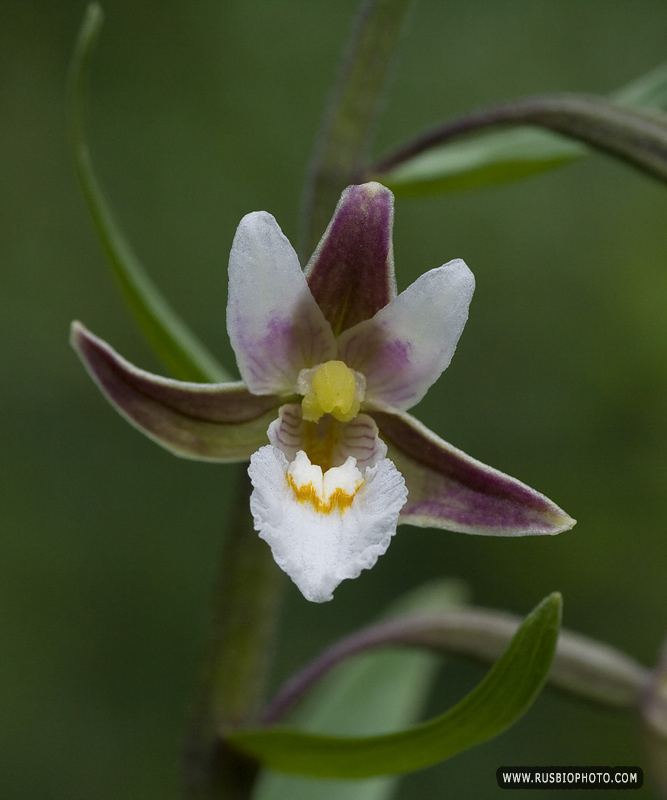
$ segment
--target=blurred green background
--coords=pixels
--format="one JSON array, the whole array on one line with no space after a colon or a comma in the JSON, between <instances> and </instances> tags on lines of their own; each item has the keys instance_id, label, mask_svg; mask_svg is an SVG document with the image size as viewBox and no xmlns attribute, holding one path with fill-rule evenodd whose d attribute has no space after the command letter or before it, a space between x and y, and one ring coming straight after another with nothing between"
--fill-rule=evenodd
<instances>
[{"instance_id":1,"label":"blurred green background","mask_svg":"<svg viewBox=\"0 0 667 800\"><path fill-rule=\"evenodd\" d=\"M0 559L0 792L3 797L60 800L176 797L179 754L197 656L203 638L234 470L175 459L130 428L101 398L67 344L69 321L77 317L138 365L162 372L135 329L113 285L75 182L65 131L65 70L86 3L60 0L0 0L0 200L2 411L2 555ZM468 581L476 602L524 614L552 589L564 592L566 626L607 641L652 666L667 630L666 584L667 558L667 187L597 154L560 171L491 190L397 202L394 242L399 288L453 257L463 257L475 272L478 286L469 321L452 365L415 414L454 445L547 493L580 522L557 538L500 540L404 527L375 569L341 586L331 604L310 605L288 586L275 683L336 637L374 618L392 598L432 577L457 575ZM249 210L268 209L295 242L301 181L356 1L105 0L106 21L93 65L90 132L96 163L124 229L163 291L213 351L232 364L224 323L227 257L236 224ZM557 90L608 92L667 59L667 4L646 0L479 0L421 1L411 16L377 133L376 154L438 119L514 96ZM632 720L546 692L522 721L503 737L403 782L401 798L486 797L497 793L495 769L502 764L646 764ZM484 671L449 662L434 695L431 714L456 701Z\"/></svg>"}]
</instances>

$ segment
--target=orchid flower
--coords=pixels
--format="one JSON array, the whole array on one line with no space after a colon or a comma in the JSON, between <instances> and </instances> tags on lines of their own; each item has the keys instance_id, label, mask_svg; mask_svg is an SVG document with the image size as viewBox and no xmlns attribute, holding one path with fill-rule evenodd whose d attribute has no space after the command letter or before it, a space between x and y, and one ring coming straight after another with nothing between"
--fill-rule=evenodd
<instances>
[{"instance_id":1,"label":"orchid flower","mask_svg":"<svg viewBox=\"0 0 667 800\"><path fill-rule=\"evenodd\" d=\"M309 601L328 601L341 580L355 578L385 553L399 523L484 535L554 534L573 527L574 521L542 494L450 446L406 412L420 400L449 364L466 321L474 287L473 274L459 258L422 275L397 297L392 252L393 194L380 184L370 183L345 189L330 224L305 270L274 218L264 211L247 214L238 226L230 254L227 328L243 381L217 384L186 383L157 376L136 368L78 323L73 324L72 342L94 381L115 407L136 427L178 456L224 462L250 459L249 474L254 488L250 501L256 531L270 546L276 563L288 574Z\"/></svg>"}]
</instances>

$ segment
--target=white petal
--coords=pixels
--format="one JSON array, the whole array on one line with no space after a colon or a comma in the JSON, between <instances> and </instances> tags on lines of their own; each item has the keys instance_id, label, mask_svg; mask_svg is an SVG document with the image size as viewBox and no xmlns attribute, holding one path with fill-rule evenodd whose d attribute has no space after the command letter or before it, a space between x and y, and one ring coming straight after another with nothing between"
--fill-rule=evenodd
<instances>
[{"instance_id":1,"label":"white petal","mask_svg":"<svg viewBox=\"0 0 667 800\"><path fill-rule=\"evenodd\" d=\"M230 254L229 269L229 290L227 312L227 328L242 377L252 394L293 393L299 371L335 357L335 344L331 328L310 292L295 252L273 217L265 212L255 212L245 216L238 226Z\"/></svg>"},{"instance_id":2,"label":"white petal","mask_svg":"<svg viewBox=\"0 0 667 800\"><path fill-rule=\"evenodd\" d=\"M270 545L275 561L291 577L308 601L323 602L332 599L332 592L342 580L356 578L362 570L370 568L386 550L395 532L399 513L407 497L404 481L392 462L384 457L363 473L363 483L356 493L349 508L341 512L336 508L328 512L318 511L310 501L299 501L287 478L291 466L282 452L273 446L261 447L252 457L249 472L254 488L250 502L256 528L260 536ZM360 473L351 457L339 470L331 482L350 488ZM308 464L302 462L293 469L301 470L300 477L308 476ZM332 486L325 487L323 491L332 490ZM325 472L323 484L328 479Z\"/></svg>"},{"instance_id":3,"label":"white petal","mask_svg":"<svg viewBox=\"0 0 667 800\"><path fill-rule=\"evenodd\" d=\"M362 322L344 332L338 340L339 356L350 367L364 374L366 378L366 393L365 400L367 404L405 410L416 404L449 364L468 316L468 309L474 289L474 277L464 262L458 259L422 275L406 290L377 312L373 318Z\"/></svg>"},{"instance_id":4,"label":"white petal","mask_svg":"<svg viewBox=\"0 0 667 800\"><path fill-rule=\"evenodd\" d=\"M380 459L386 457L387 447L379 437L377 425L371 417L365 414L359 414L348 423L342 423L327 415L314 425L313 434L323 439L327 439L331 446L330 466L335 467L342 465L350 455L356 459L358 468L362 470L373 465ZM290 463L294 461L299 450L309 451L309 443L306 433L307 423L303 421L300 404L285 404L279 408L279 417L270 424L267 433L269 442L284 453Z\"/></svg>"}]
</instances>

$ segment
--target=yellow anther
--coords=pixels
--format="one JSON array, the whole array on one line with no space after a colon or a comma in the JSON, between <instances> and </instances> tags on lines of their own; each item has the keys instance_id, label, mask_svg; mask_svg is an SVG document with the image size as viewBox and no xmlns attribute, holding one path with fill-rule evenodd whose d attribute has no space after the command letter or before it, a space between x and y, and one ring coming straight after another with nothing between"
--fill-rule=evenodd
<instances>
[{"instance_id":1,"label":"yellow anther","mask_svg":"<svg viewBox=\"0 0 667 800\"><path fill-rule=\"evenodd\" d=\"M353 372L341 361L329 361L322 365L315 373L313 377L313 388L324 411L332 414L336 411L343 414L348 414L353 404L355 392L355 382Z\"/></svg>"},{"instance_id":2,"label":"yellow anther","mask_svg":"<svg viewBox=\"0 0 667 800\"><path fill-rule=\"evenodd\" d=\"M312 391L306 394L302 402L302 411L304 420L314 422L318 421L325 413L329 413L336 419L342 422L351 421L357 414L360 407L360 402L356 395L356 385L354 373L344 362L333 360L323 364L314 373L312 379Z\"/></svg>"}]
</instances>

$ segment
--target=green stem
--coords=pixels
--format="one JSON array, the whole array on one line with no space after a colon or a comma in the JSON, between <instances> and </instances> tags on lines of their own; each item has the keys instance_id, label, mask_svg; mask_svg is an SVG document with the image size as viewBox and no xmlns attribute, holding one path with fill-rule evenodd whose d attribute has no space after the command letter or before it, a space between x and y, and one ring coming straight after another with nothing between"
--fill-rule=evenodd
<instances>
[{"instance_id":1,"label":"green stem","mask_svg":"<svg viewBox=\"0 0 667 800\"><path fill-rule=\"evenodd\" d=\"M343 189L357 179L365 152L379 108L389 69L411 0L365 0L356 19L349 47L341 63L338 79L322 124L315 153L304 188L301 233L303 255L306 259L315 248L327 225Z\"/></svg>"},{"instance_id":2,"label":"green stem","mask_svg":"<svg viewBox=\"0 0 667 800\"><path fill-rule=\"evenodd\" d=\"M188 800L245 800L250 797L257 769L256 764L227 747L222 740L222 731L256 721L262 700L265 680L272 656L283 576L273 561L269 548L254 532L249 507L250 482L244 465L241 471L237 504L233 521L223 547L221 569L208 645L201 667L199 689L185 750L184 767L184 797Z\"/></svg>"},{"instance_id":3,"label":"green stem","mask_svg":"<svg viewBox=\"0 0 667 800\"><path fill-rule=\"evenodd\" d=\"M256 720L273 642L277 613L277 599L283 576L274 564L268 547L254 534L249 507L250 482L244 471L235 519L225 544L220 582L208 649L202 666L199 693L185 750L184 769L184 797L188 800L247 800L251 795L258 765L227 746L222 739L224 732ZM358 171L372 122L376 115L387 71L410 0L365 0L340 81L324 125L320 145L306 190L307 239L315 243L323 231L340 193Z\"/></svg>"}]
</instances>

